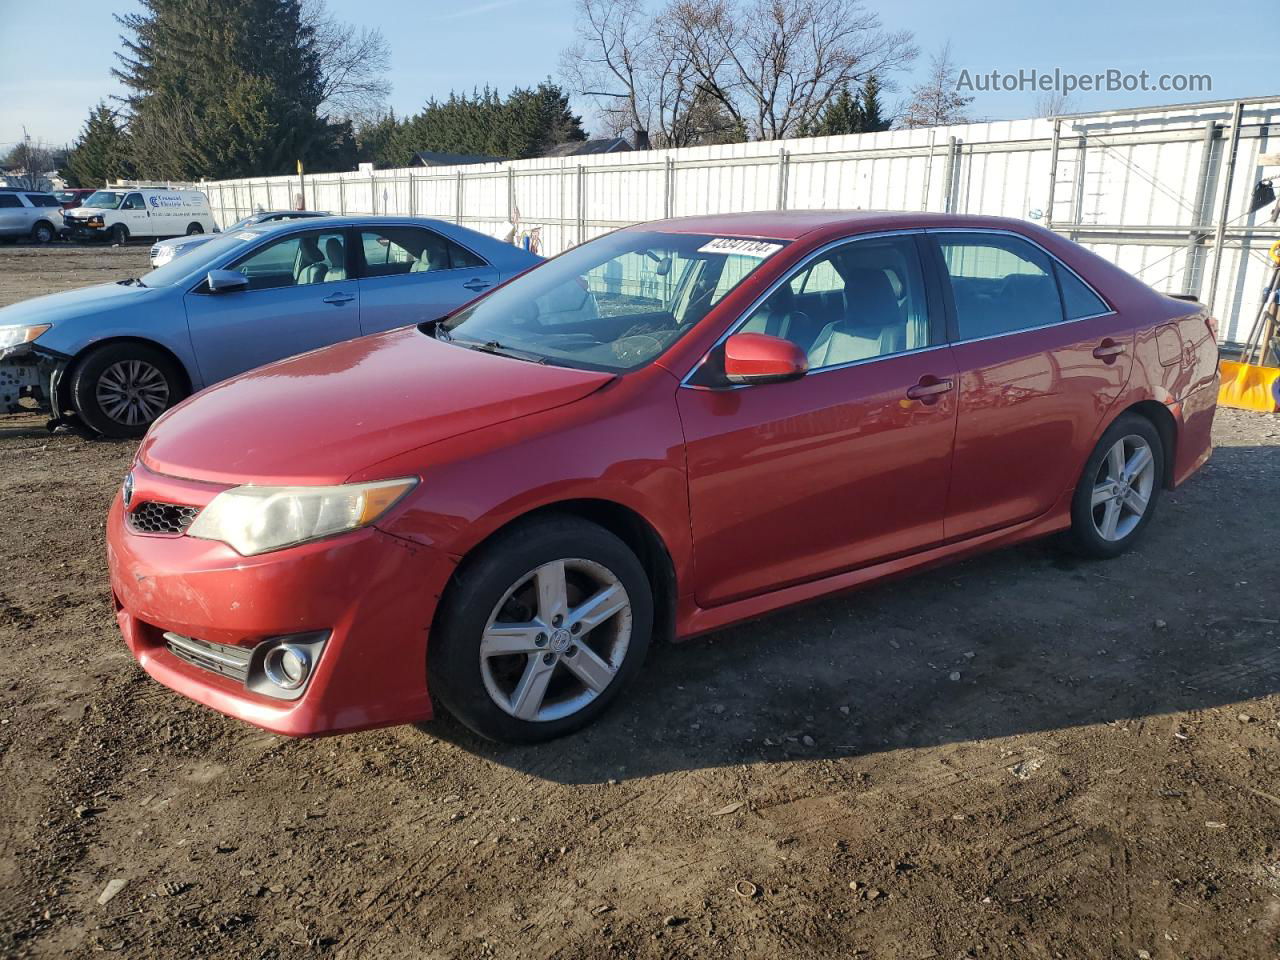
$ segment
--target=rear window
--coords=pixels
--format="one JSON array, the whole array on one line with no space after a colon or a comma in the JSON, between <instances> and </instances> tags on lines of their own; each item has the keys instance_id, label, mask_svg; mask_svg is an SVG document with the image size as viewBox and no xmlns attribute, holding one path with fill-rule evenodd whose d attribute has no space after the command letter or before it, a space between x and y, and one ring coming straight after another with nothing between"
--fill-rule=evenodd
<instances>
[{"instance_id":1,"label":"rear window","mask_svg":"<svg viewBox=\"0 0 1280 960\"><path fill-rule=\"evenodd\" d=\"M23 206L16 194L0 193L0 208L14 208Z\"/></svg>"},{"instance_id":2,"label":"rear window","mask_svg":"<svg viewBox=\"0 0 1280 960\"><path fill-rule=\"evenodd\" d=\"M26 197L32 206L43 207L58 207L61 205L55 196L51 194L25 194Z\"/></svg>"}]
</instances>

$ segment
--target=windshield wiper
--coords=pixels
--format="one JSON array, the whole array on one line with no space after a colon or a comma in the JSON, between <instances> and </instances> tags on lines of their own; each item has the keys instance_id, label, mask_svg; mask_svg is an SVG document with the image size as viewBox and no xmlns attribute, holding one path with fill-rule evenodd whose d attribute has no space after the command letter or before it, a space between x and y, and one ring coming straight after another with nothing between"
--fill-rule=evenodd
<instances>
[{"instance_id":1,"label":"windshield wiper","mask_svg":"<svg viewBox=\"0 0 1280 960\"><path fill-rule=\"evenodd\" d=\"M479 351L545 365L549 362L546 357L508 347L495 340L483 341L456 338L451 335L447 335L449 340L467 348Z\"/></svg>"},{"instance_id":2,"label":"windshield wiper","mask_svg":"<svg viewBox=\"0 0 1280 960\"><path fill-rule=\"evenodd\" d=\"M139 287L145 287L145 285L140 278L129 278L117 281L118 284L127 286L131 285L135 285Z\"/></svg>"}]
</instances>

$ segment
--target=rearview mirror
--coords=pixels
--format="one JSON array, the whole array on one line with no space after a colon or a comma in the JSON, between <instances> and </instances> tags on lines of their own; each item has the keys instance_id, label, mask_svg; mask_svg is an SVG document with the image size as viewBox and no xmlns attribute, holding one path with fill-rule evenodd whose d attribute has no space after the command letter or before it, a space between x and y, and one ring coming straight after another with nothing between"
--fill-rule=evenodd
<instances>
[{"instance_id":1,"label":"rearview mirror","mask_svg":"<svg viewBox=\"0 0 1280 960\"><path fill-rule=\"evenodd\" d=\"M724 370L726 378L733 384L754 384L778 382L796 379L804 376L808 369L807 356L798 346L789 340L761 333L740 333L729 337L724 343Z\"/></svg>"},{"instance_id":2,"label":"rearview mirror","mask_svg":"<svg viewBox=\"0 0 1280 960\"><path fill-rule=\"evenodd\" d=\"M222 293L245 289L249 283L249 278L240 272L225 270L211 270L207 275L208 288L211 293Z\"/></svg>"}]
</instances>

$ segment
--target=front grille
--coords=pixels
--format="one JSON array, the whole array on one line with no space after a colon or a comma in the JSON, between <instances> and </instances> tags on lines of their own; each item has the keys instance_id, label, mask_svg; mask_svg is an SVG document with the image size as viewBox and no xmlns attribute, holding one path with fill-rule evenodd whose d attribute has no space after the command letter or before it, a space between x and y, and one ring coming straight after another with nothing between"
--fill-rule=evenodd
<instances>
[{"instance_id":1,"label":"front grille","mask_svg":"<svg viewBox=\"0 0 1280 960\"><path fill-rule=\"evenodd\" d=\"M131 529L138 533L166 535L178 535L184 533L194 520L200 511L199 507L151 501L141 503L128 514L128 522Z\"/></svg>"},{"instance_id":2,"label":"front grille","mask_svg":"<svg viewBox=\"0 0 1280 960\"><path fill-rule=\"evenodd\" d=\"M252 653L251 649L205 641L166 631L163 635L168 649L177 657L197 667L220 674L243 683L247 679Z\"/></svg>"}]
</instances>

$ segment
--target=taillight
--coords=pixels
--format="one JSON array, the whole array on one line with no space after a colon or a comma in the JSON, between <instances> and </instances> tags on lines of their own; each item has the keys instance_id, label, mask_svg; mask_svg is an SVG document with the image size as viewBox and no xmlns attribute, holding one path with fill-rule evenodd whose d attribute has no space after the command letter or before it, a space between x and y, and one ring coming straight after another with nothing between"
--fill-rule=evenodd
<instances>
[{"instance_id":1,"label":"taillight","mask_svg":"<svg viewBox=\"0 0 1280 960\"><path fill-rule=\"evenodd\" d=\"M1216 343L1218 339L1218 323L1216 318L1208 314L1205 318L1205 324L1211 336Z\"/></svg>"}]
</instances>

